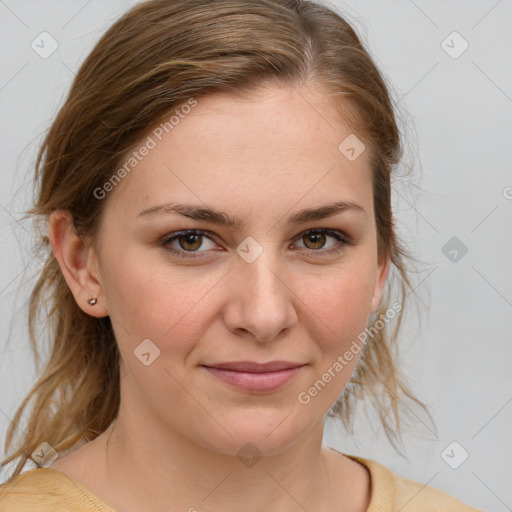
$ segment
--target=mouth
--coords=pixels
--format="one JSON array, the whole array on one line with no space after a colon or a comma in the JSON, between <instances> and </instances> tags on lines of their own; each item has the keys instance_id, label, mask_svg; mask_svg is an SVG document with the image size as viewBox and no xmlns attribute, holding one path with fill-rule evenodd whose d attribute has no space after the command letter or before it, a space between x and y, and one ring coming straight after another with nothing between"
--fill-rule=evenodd
<instances>
[{"instance_id":1,"label":"mouth","mask_svg":"<svg viewBox=\"0 0 512 512\"><path fill-rule=\"evenodd\" d=\"M266 363L261 363L245 361L236 362L218 363L210 365L202 365L211 375L224 382L238 389L249 392L256 393L268 393L279 389L292 380L295 376L306 364L283 361L273 361Z\"/></svg>"}]
</instances>

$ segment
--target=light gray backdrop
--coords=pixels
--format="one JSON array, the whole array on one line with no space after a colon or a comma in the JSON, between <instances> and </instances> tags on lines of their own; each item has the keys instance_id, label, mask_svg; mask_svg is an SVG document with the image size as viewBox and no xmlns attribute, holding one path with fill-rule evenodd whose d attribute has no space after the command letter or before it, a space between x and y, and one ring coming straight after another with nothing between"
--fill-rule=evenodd
<instances>
[{"instance_id":1,"label":"light gray backdrop","mask_svg":"<svg viewBox=\"0 0 512 512\"><path fill-rule=\"evenodd\" d=\"M404 370L419 397L430 405L438 430L433 432L425 417L413 409L418 418L405 436L407 460L395 454L372 415L358 415L354 436L345 435L335 424L329 423L323 442L340 450L378 460L399 474L445 491L482 510L501 512L512 510L512 341L511 337L512 317L512 66L512 2L508 0L392 0L353 0L332 2L357 28L391 84L406 127L409 147L405 163L414 166L413 179L400 179L394 198L400 234L424 263L414 282L421 299L423 325L420 331L409 319L401 341ZM31 171L37 146L67 92L75 71L104 30L136 1L120 0L0 0L0 179L0 227L1 259L0 290L1 351L0 368L0 435L2 439L17 406L32 384L35 376L25 327L26 299L31 283L22 285L24 279L39 268L29 238L32 224L21 219L31 194Z\"/></svg>"}]
</instances>

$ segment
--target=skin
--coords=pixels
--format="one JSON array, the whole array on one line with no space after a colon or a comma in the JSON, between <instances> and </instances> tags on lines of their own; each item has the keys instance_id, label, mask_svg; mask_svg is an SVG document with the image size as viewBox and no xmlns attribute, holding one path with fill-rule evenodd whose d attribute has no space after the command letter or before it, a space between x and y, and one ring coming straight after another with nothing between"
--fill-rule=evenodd
<instances>
[{"instance_id":1,"label":"skin","mask_svg":"<svg viewBox=\"0 0 512 512\"><path fill-rule=\"evenodd\" d=\"M379 307L390 261L378 261L369 151L350 162L337 147L352 131L317 90L270 86L246 98L219 93L198 99L198 105L107 195L98 244L75 236L67 211L55 211L50 218L50 240L64 276L81 309L95 317L110 315L121 355L121 403L118 417L106 432L67 455L62 455L52 466L76 479L118 511L153 510L233 511L242 508L247 511L366 511L370 496L369 474L361 464L322 446L324 416L342 392L358 361L359 353L306 406L297 399L300 392L307 391L366 328L369 315ZM200 365L241 360L263 361L288 360L305 364L290 382L277 391L256 394L234 388L211 375ZM173 214L137 216L144 210L171 201L213 207L239 218L245 223L237 229ZM365 214L350 210L326 218L288 226L287 218L303 209L337 201L353 201L363 207ZM169 245L187 256L192 250L204 257L189 259L171 254L162 242L165 236L186 229L202 229L212 235L191 242L175 240ZM161 354L147 367L133 353L143 339L151 339ZM235 249L250 235L264 250L251 264L241 258ZM312 227L334 230L348 234L353 243L343 244L327 234L319 240L303 234ZM262 456L253 467L244 466L236 453L250 441ZM338 244L340 251L329 255L325 252ZM92 296L99 300L94 307L87 303Z\"/></svg>"}]
</instances>

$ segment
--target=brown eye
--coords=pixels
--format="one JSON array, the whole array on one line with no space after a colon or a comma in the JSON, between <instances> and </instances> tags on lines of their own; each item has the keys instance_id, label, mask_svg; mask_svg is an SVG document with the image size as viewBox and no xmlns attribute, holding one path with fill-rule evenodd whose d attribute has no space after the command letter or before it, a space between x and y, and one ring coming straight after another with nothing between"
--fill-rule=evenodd
<instances>
[{"instance_id":1,"label":"brown eye","mask_svg":"<svg viewBox=\"0 0 512 512\"><path fill-rule=\"evenodd\" d=\"M305 248L312 254L319 255L317 256L334 254L344 250L346 246L351 245L350 238L345 233L326 229L315 228L299 235L298 241L303 243ZM333 239L335 241L329 243L329 239Z\"/></svg>"},{"instance_id":2,"label":"brown eye","mask_svg":"<svg viewBox=\"0 0 512 512\"><path fill-rule=\"evenodd\" d=\"M162 239L162 244L165 249L174 255L185 258L202 257L206 256L215 245L210 235L206 232L198 230L186 230L188 231L177 232L167 236ZM208 245L205 241L211 243L210 248Z\"/></svg>"},{"instance_id":3,"label":"brown eye","mask_svg":"<svg viewBox=\"0 0 512 512\"><path fill-rule=\"evenodd\" d=\"M307 243L305 243L306 247L310 249L321 249L326 242L326 238L325 234L319 233L310 233L303 236L303 240L310 240L310 245Z\"/></svg>"},{"instance_id":4,"label":"brown eye","mask_svg":"<svg viewBox=\"0 0 512 512\"><path fill-rule=\"evenodd\" d=\"M194 251L201 247L202 241L202 235L198 234L190 233L186 233L188 234L183 234L176 237L180 247L181 248L187 251Z\"/></svg>"}]
</instances>

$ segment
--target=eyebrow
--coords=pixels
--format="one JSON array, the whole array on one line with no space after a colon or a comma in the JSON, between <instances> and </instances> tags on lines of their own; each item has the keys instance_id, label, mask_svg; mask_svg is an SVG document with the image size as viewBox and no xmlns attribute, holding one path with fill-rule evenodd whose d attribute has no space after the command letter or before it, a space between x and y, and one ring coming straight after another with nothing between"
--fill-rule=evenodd
<instances>
[{"instance_id":1,"label":"eyebrow","mask_svg":"<svg viewBox=\"0 0 512 512\"><path fill-rule=\"evenodd\" d=\"M137 217L148 217L164 215L168 215L174 213L196 220L201 220L220 225L233 229L239 229L243 224L243 220L238 217L232 216L209 206L203 206L175 203L168 203L155 206L138 213ZM300 224L305 222L327 218L345 212L355 212L363 216L365 220L369 220L367 214L364 208L358 203L351 201L339 201L314 208L303 209L290 216L287 222L292 225Z\"/></svg>"}]
</instances>

